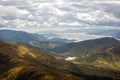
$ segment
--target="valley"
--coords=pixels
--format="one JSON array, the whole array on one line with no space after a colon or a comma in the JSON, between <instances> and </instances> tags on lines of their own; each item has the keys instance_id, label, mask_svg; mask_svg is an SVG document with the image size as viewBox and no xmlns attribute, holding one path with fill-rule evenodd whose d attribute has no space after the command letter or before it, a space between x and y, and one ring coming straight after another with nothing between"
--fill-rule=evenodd
<instances>
[{"instance_id":1,"label":"valley","mask_svg":"<svg viewBox=\"0 0 120 80\"><path fill-rule=\"evenodd\" d=\"M38 36L42 36L41 39L36 37L29 33L19 32L19 34L22 38L23 33L24 33L25 38L21 39L15 37L19 35L17 31L12 31L11 35L16 36L11 38L3 32L1 36L4 35L4 38L1 37L0 46L0 80L119 80L120 78L120 51L120 41L113 38L107 37L77 42L71 42L70 40L64 39L55 38L52 39L48 39L41 35L39 35L35 34ZM31 36L26 36L26 35L30 35ZM17 34L13 35L16 33L17 33Z\"/></svg>"},{"instance_id":2,"label":"valley","mask_svg":"<svg viewBox=\"0 0 120 80\"><path fill-rule=\"evenodd\" d=\"M120 80L120 0L0 0L0 80Z\"/></svg>"}]
</instances>

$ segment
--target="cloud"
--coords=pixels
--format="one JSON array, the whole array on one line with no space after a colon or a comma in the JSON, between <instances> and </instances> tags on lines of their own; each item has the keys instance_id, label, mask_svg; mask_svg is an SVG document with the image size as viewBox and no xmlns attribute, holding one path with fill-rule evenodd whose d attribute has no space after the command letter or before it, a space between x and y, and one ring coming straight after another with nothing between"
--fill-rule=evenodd
<instances>
[{"instance_id":1,"label":"cloud","mask_svg":"<svg viewBox=\"0 0 120 80\"><path fill-rule=\"evenodd\" d=\"M104 11L107 12L112 13L116 18L120 18L120 13L119 15L120 11L120 7L119 9L120 5L120 4L117 3L113 3L115 4L111 3L109 4L102 4L103 8L104 6ZM120 3L120 1L118 2Z\"/></svg>"},{"instance_id":2,"label":"cloud","mask_svg":"<svg viewBox=\"0 0 120 80\"><path fill-rule=\"evenodd\" d=\"M92 0L70 0L1 0L0 3L0 24L0 28L4 28L3 27L21 30L37 32L39 30L47 31L51 30L58 31L63 30L63 31L68 29L73 30L84 28L93 27L91 28L98 27L97 28L101 27L104 29L105 29L107 25L107 28L115 28L120 26L120 8L119 10L120 5L120 1L108 1L104 0L100 1ZM64 29L61 28L66 28ZM32 29L29 29L30 28Z\"/></svg>"},{"instance_id":3,"label":"cloud","mask_svg":"<svg viewBox=\"0 0 120 80\"><path fill-rule=\"evenodd\" d=\"M27 10L23 10L19 9L14 6L4 6L0 5L0 9L1 13L0 11L0 17L6 17L4 16L13 17L19 17L17 18L21 17L25 17L26 14L30 14L29 13Z\"/></svg>"}]
</instances>

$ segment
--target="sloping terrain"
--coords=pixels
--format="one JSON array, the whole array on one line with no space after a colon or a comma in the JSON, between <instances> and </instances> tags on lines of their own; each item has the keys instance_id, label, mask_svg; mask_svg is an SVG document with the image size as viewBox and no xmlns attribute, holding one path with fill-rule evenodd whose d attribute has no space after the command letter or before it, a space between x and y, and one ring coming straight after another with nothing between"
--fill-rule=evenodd
<instances>
[{"instance_id":1,"label":"sloping terrain","mask_svg":"<svg viewBox=\"0 0 120 80\"><path fill-rule=\"evenodd\" d=\"M104 50L103 51L105 52L98 52L95 54L87 54L83 56L81 56L75 60L79 61L77 62L82 62L88 64L100 67L116 69L120 70L120 44L116 45L115 45Z\"/></svg>"},{"instance_id":2,"label":"sloping terrain","mask_svg":"<svg viewBox=\"0 0 120 80\"><path fill-rule=\"evenodd\" d=\"M118 69L117 71L111 70L107 69L109 70L98 68L96 67L83 64L74 64L70 62L66 61L62 59L57 59L54 57L48 54L44 53L40 51L36 51L29 48L25 47L21 45L17 46L13 44L6 43L1 41L0 44L0 80L119 80L120 78L119 73L120 75L120 71ZM104 75L100 75L102 74L103 71L104 73Z\"/></svg>"},{"instance_id":3,"label":"sloping terrain","mask_svg":"<svg viewBox=\"0 0 120 80\"><path fill-rule=\"evenodd\" d=\"M69 56L79 56L87 54L93 54L99 52L103 52L103 49L106 48L107 48L114 45L119 44L120 44L120 42L117 40L113 38L106 37L104 38L96 39L92 40L82 41L83 42L69 43L59 47L57 47L53 49L51 49L51 51L62 54Z\"/></svg>"},{"instance_id":4,"label":"sloping terrain","mask_svg":"<svg viewBox=\"0 0 120 80\"><path fill-rule=\"evenodd\" d=\"M66 56L73 56L77 58L73 60L74 63L81 64L85 64L93 66L100 68L111 69L116 70L120 70L120 42L117 40L113 38L111 38L105 37L107 38L102 38L93 40L89 40L80 42L67 44L63 46L55 48L53 51L57 53L59 53Z\"/></svg>"},{"instance_id":5,"label":"sloping terrain","mask_svg":"<svg viewBox=\"0 0 120 80\"><path fill-rule=\"evenodd\" d=\"M0 80L79 80L80 78L80 77L78 78L74 76L66 71L65 71L58 66L56 66L57 62L54 57L51 56L47 54L44 54L40 52L34 51L23 46L17 46L9 44L2 42L0 42L0 74L2 79Z\"/></svg>"}]
</instances>

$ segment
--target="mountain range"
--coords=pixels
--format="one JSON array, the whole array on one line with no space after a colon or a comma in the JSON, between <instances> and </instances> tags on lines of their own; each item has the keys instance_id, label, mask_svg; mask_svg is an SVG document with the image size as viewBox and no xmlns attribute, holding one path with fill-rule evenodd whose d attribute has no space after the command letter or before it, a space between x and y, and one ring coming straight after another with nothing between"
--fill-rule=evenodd
<instances>
[{"instance_id":1,"label":"mountain range","mask_svg":"<svg viewBox=\"0 0 120 80\"><path fill-rule=\"evenodd\" d=\"M67 55L72 56L78 56L90 53L93 54L97 52L102 52L104 48L105 48L118 44L120 44L120 42L117 40L113 38L107 37L103 38L96 39L90 40L89 40L78 42L69 43L62 46L61 46L51 49L51 51L58 53Z\"/></svg>"},{"instance_id":2,"label":"mountain range","mask_svg":"<svg viewBox=\"0 0 120 80\"><path fill-rule=\"evenodd\" d=\"M12 41L19 42L24 42L37 41L42 41L46 39L46 38L42 36L37 34L33 34L22 31L6 30L0 30L0 40L7 41L9 41L14 42Z\"/></svg>"},{"instance_id":3,"label":"mountain range","mask_svg":"<svg viewBox=\"0 0 120 80\"><path fill-rule=\"evenodd\" d=\"M112 36L112 37L120 39L120 30L114 29L110 30L98 30L94 31L96 30L88 32L88 34L101 35L108 36Z\"/></svg>"},{"instance_id":4,"label":"mountain range","mask_svg":"<svg viewBox=\"0 0 120 80\"><path fill-rule=\"evenodd\" d=\"M21 31L5 30L0 30L0 76L0 80L120 80L120 41L111 37L106 37L97 39L93 39L84 41L77 42L73 42L73 40L70 40L58 38L49 39L45 37L42 35L29 33ZM75 59L70 61L65 59L68 57L75 57Z\"/></svg>"},{"instance_id":5,"label":"mountain range","mask_svg":"<svg viewBox=\"0 0 120 80\"><path fill-rule=\"evenodd\" d=\"M8 43L1 41L0 42L0 80L114 80L119 80L120 78L119 74L119 70L115 71L113 70L109 70L98 68L97 67L80 64L74 64L70 62L61 59L57 59L57 58L50 55L51 54L43 53L44 52L34 50L21 45L17 46L18 45Z\"/></svg>"},{"instance_id":6,"label":"mountain range","mask_svg":"<svg viewBox=\"0 0 120 80\"><path fill-rule=\"evenodd\" d=\"M105 68L120 69L120 64L119 66L120 62L120 41L117 40L113 38L107 37L104 38L101 38L92 40L88 40L80 42L70 43L66 44L62 46L51 49L51 51L55 52L53 53L57 53L59 54L67 57L71 56L72 57L76 57L76 59L72 61L78 64L81 63L83 63L95 66L103 67Z\"/></svg>"},{"instance_id":7,"label":"mountain range","mask_svg":"<svg viewBox=\"0 0 120 80\"><path fill-rule=\"evenodd\" d=\"M64 39L60 38L55 38L49 39L45 37L44 36L44 35L37 34L33 33L30 33L22 31L7 30L0 30L0 40L15 43L15 42L18 43L18 42L21 43L19 42L23 43L27 44L26 43L31 45L35 47L39 47L43 49L44 47L44 49L58 47L60 45L64 45L62 44L73 42L73 40Z\"/></svg>"}]
</instances>

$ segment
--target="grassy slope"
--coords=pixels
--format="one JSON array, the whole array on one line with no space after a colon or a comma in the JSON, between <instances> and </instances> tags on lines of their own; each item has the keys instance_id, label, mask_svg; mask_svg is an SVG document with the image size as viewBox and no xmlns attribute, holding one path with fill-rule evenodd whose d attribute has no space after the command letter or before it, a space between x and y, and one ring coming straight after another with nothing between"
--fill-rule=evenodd
<instances>
[{"instance_id":1,"label":"grassy slope","mask_svg":"<svg viewBox=\"0 0 120 80\"><path fill-rule=\"evenodd\" d=\"M32 50L23 46L17 46L3 42L0 42L0 72L1 80L113 80L113 78L117 78L115 79L118 80L120 79L119 75L120 71L116 71L103 69L92 66L80 64L79 65L73 64L73 63L62 60L58 60L53 57L50 55L37 51ZM102 76L101 74L104 72L104 73Z\"/></svg>"},{"instance_id":2,"label":"grassy slope","mask_svg":"<svg viewBox=\"0 0 120 80\"><path fill-rule=\"evenodd\" d=\"M34 80L32 79L37 80L56 80L54 79L61 80L66 80L64 79L71 80L79 80L80 78L79 76L79 79L76 77L72 75L66 71L65 71L59 67L55 65L57 64L57 62L54 57L51 56L46 54L40 53L36 51L34 51L23 46L17 46L9 44L2 42L0 42L0 72L2 76L0 77L2 77L6 80Z\"/></svg>"}]
</instances>

